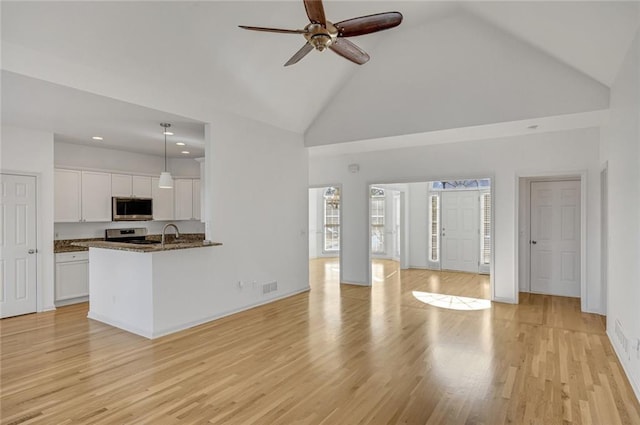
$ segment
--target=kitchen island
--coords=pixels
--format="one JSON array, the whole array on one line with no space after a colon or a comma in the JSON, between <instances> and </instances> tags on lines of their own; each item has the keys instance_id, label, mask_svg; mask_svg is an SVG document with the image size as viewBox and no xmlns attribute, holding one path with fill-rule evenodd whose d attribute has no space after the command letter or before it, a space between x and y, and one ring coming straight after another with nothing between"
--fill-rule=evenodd
<instances>
[{"instance_id":1,"label":"kitchen island","mask_svg":"<svg viewBox=\"0 0 640 425\"><path fill-rule=\"evenodd\" d=\"M216 312L210 310L211 283L207 278L207 264L211 258L211 248L222 244L200 240L195 241L150 245L136 245L128 243L101 241L80 242L76 245L89 248L89 318L102 322L151 339L185 329L217 318Z\"/></svg>"}]
</instances>

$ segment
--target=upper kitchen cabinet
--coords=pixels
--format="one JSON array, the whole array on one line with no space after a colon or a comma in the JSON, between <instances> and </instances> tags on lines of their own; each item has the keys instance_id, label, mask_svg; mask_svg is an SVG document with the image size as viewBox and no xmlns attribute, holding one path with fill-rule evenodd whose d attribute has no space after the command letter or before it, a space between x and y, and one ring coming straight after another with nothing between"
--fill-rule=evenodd
<instances>
[{"instance_id":1,"label":"upper kitchen cabinet","mask_svg":"<svg viewBox=\"0 0 640 425\"><path fill-rule=\"evenodd\" d=\"M82 215L82 221L89 222L100 222L111 221L111 174L99 172L82 171L81 197Z\"/></svg>"},{"instance_id":2,"label":"upper kitchen cabinet","mask_svg":"<svg viewBox=\"0 0 640 425\"><path fill-rule=\"evenodd\" d=\"M142 176L119 174L111 174L111 188L112 186L111 196L118 197L127 197L148 198L152 198L151 177L146 176Z\"/></svg>"},{"instance_id":3,"label":"upper kitchen cabinet","mask_svg":"<svg viewBox=\"0 0 640 425\"><path fill-rule=\"evenodd\" d=\"M152 198L152 178L145 176L137 176L133 175L132 178L132 196L140 198Z\"/></svg>"},{"instance_id":4,"label":"upper kitchen cabinet","mask_svg":"<svg viewBox=\"0 0 640 425\"><path fill-rule=\"evenodd\" d=\"M54 222L102 222L111 221L111 174L107 173L60 169L56 169L54 187Z\"/></svg>"},{"instance_id":5,"label":"upper kitchen cabinet","mask_svg":"<svg viewBox=\"0 0 640 425\"><path fill-rule=\"evenodd\" d=\"M116 174L111 174L111 196L116 197L132 197L132 175Z\"/></svg>"},{"instance_id":6,"label":"upper kitchen cabinet","mask_svg":"<svg viewBox=\"0 0 640 425\"><path fill-rule=\"evenodd\" d=\"M174 179L175 197L175 220L200 220L201 215L200 211L201 207L200 179Z\"/></svg>"},{"instance_id":7,"label":"upper kitchen cabinet","mask_svg":"<svg viewBox=\"0 0 640 425\"><path fill-rule=\"evenodd\" d=\"M159 178L151 178L151 185L153 204L153 220L174 220L174 189L162 189L158 187L159 182Z\"/></svg>"},{"instance_id":8,"label":"upper kitchen cabinet","mask_svg":"<svg viewBox=\"0 0 640 425\"><path fill-rule=\"evenodd\" d=\"M74 170L55 169L54 178L54 221L59 222L78 222L82 220L81 211L81 172Z\"/></svg>"}]
</instances>

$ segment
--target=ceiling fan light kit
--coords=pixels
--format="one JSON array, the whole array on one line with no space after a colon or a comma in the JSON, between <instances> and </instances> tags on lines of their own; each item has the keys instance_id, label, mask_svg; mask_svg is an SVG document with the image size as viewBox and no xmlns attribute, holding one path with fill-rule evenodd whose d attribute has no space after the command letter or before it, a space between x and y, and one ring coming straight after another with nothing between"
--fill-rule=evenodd
<instances>
[{"instance_id":1,"label":"ceiling fan light kit","mask_svg":"<svg viewBox=\"0 0 640 425\"><path fill-rule=\"evenodd\" d=\"M346 38L356 36L368 34L396 27L402 22L402 14L398 12L388 12L358 17L339 22L334 24L326 19L323 5L321 0L303 0L306 12L310 22L303 30L294 30L249 26L239 25L243 29L256 31L295 34L302 34L308 42L286 62L285 66L293 65L299 61L312 50L324 51L328 48L337 54L359 65L366 63L370 58L368 54Z\"/></svg>"}]
</instances>

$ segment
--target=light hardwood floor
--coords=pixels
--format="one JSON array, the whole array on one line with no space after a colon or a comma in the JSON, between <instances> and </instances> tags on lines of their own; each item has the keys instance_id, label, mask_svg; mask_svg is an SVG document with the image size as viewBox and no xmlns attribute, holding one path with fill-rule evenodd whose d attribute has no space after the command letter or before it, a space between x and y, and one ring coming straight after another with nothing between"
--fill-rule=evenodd
<instances>
[{"instance_id":1,"label":"light hardwood floor","mask_svg":"<svg viewBox=\"0 0 640 425\"><path fill-rule=\"evenodd\" d=\"M522 294L520 305L493 304L486 310L459 311L431 306L418 300L412 291L445 293L479 298L488 296L488 277L417 270L399 271L395 262L377 261L374 265L374 284L372 288L338 284L337 260L315 260L310 263L312 291L152 341L86 319L87 304L64 307L57 311L1 320L1 424L358 424L544 424L640 425L640 408L604 333L603 318L581 313L576 299Z\"/></svg>"}]
</instances>

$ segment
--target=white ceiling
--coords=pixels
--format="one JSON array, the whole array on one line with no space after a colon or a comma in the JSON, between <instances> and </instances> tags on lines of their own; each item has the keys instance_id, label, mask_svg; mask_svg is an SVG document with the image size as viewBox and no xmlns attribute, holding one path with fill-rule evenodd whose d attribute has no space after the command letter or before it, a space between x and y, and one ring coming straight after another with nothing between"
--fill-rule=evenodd
<instances>
[{"instance_id":1,"label":"white ceiling","mask_svg":"<svg viewBox=\"0 0 640 425\"><path fill-rule=\"evenodd\" d=\"M164 155L164 137L161 122L171 123L174 136L167 136L167 153L169 157L195 158L204 156L204 124L190 119L112 99L4 71L2 71L2 124L53 132L57 141L91 145L108 148L157 155ZM102 141L91 140L94 135L103 137ZM177 146L175 142L183 142L186 146ZM185 149L190 154L181 154Z\"/></svg>"},{"instance_id":2,"label":"white ceiling","mask_svg":"<svg viewBox=\"0 0 640 425\"><path fill-rule=\"evenodd\" d=\"M6 43L54 56L64 61L110 73L131 81L153 82L160 89L169 86L213 101L222 109L302 134L349 80L356 77L360 68L330 52L313 52L296 65L284 68L283 63L304 44L303 36L245 31L238 28L239 24L301 29L307 22L302 1L127 2L2 2L2 41ZM395 10L402 12L405 18L402 26L388 31L403 31L409 28L432 23L459 13L470 14L497 27L558 60L607 85L611 85L627 48L638 27L640 9L638 2L561 2L347 1L325 1L327 17L334 22L360 15ZM376 46L387 32L352 39L371 54L372 62L386 60L376 53ZM420 45L418 40L415 45L397 47L420 55ZM68 135L80 139L86 136L69 130ZM2 108L13 108L13 102L5 103Z\"/></svg>"}]
</instances>

